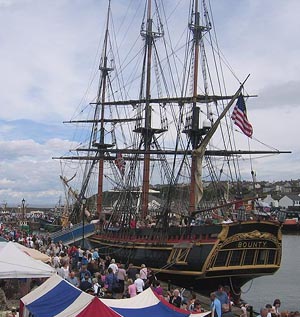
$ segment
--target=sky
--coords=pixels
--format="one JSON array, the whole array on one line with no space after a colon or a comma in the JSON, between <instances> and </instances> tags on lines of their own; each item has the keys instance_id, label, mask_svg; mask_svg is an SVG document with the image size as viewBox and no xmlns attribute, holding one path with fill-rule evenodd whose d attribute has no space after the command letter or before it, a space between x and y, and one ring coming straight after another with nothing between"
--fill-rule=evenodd
<instances>
[{"instance_id":1,"label":"sky","mask_svg":"<svg viewBox=\"0 0 300 317\"><path fill-rule=\"evenodd\" d=\"M96 95L95 83L98 75L96 69L98 65L99 46L103 38L107 0L0 0L0 174L0 204L19 205L24 197L28 206L56 205L63 194L63 188L59 179L61 172L61 163L51 157L64 155L73 146L74 129L62 123L73 118L89 101L93 101ZM300 133L300 109L298 100L300 64L299 18L300 0L210 0L214 11L214 19L222 51L239 78L244 78L251 73L246 89L251 94L256 94L260 97L251 99L247 105L249 121L253 124L254 137L279 150L290 150L293 154L285 154L263 160L255 160L254 165L258 181L266 180L270 181L296 179L300 178L300 167L298 137ZM112 8L116 23L122 19L127 5L131 0L112 0ZM188 4L187 0L178 1L180 6ZM136 5L140 5L141 0L135 0ZM136 30L129 30L130 34Z\"/></svg>"}]
</instances>

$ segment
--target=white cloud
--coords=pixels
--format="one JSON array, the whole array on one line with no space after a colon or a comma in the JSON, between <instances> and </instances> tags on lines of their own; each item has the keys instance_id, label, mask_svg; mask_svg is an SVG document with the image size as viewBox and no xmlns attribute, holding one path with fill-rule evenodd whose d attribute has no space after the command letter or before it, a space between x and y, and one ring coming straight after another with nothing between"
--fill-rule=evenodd
<instances>
[{"instance_id":1,"label":"white cloud","mask_svg":"<svg viewBox=\"0 0 300 317\"><path fill-rule=\"evenodd\" d=\"M60 172L59 163L51 159L52 156L60 156L76 144L69 141L72 136L59 122L72 118L81 108L95 97L98 77L97 67L99 63L99 40L103 33L106 13L107 1L54 0L50 1L18 0L0 0L0 137L0 201L5 200L10 202L19 201L24 197L28 201L39 203L57 201L62 192L58 177ZM293 155L283 155L274 159L254 160L254 166L260 179L274 179L299 178L299 154L297 137L300 133L298 100L300 63L299 58L300 45L298 40L300 27L300 2L296 0L288 0L288 6L277 0L230 0L226 1L210 1L215 10L214 19L219 35L220 46L238 76L243 79L248 73L252 73L246 85L246 91L251 94L258 94L260 98L254 98L248 101L248 116L254 127L254 136L278 149L293 150ZM114 28L118 30L127 11L126 6L131 3L130 11L137 15L128 25L122 25L120 32L126 30L127 36L119 39L123 42L122 54L127 55L126 40L137 38L140 24L140 15L143 10L142 1L112 2ZM187 1L179 2L180 14L170 28L165 27L165 34L170 34L180 39L183 33L180 28L185 22L188 13L184 11ZM166 7L170 21L174 18L172 9L177 4L171 0ZM233 92L237 87L237 83L229 83Z\"/></svg>"}]
</instances>

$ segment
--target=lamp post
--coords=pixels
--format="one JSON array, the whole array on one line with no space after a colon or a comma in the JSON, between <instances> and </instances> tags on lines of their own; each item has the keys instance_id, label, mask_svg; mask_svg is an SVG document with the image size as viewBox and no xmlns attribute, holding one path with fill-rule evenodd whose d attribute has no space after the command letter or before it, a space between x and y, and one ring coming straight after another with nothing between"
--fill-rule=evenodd
<instances>
[{"instance_id":1,"label":"lamp post","mask_svg":"<svg viewBox=\"0 0 300 317\"><path fill-rule=\"evenodd\" d=\"M25 218L25 200L23 197L22 202L22 219L24 222Z\"/></svg>"},{"instance_id":2,"label":"lamp post","mask_svg":"<svg viewBox=\"0 0 300 317\"><path fill-rule=\"evenodd\" d=\"M82 206L82 248L84 248L84 244L85 230L84 225L85 227L85 212L86 198L82 198L81 202Z\"/></svg>"}]
</instances>

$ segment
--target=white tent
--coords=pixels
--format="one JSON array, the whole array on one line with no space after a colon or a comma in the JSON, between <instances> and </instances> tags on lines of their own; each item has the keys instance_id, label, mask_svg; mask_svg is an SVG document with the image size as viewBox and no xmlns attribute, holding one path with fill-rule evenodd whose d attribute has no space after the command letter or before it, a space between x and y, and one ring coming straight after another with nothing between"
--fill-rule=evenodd
<instances>
[{"instance_id":1,"label":"white tent","mask_svg":"<svg viewBox=\"0 0 300 317\"><path fill-rule=\"evenodd\" d=\"M33 278L48 277L56 273L55 269L48 265L40 261L34 259L22 251L12 242L8 242L0 251L0 279L7 278Z\"/></svg>"},{"instance_id":2,"label":"white tent","mask_svg":"<svg viewBox=\"0 0 300 317\"><path fill-rule=\"evenodd\" d=\"M28 255L37 260L40 260L45 263L50 263L51 261L51 257L35 249L31 248L29 248L19 243L15 242L13 242L18 248ZM0 251L1 253L1 249L9 242L7 241L0 241Z\"/></svg>"}]
</instances>

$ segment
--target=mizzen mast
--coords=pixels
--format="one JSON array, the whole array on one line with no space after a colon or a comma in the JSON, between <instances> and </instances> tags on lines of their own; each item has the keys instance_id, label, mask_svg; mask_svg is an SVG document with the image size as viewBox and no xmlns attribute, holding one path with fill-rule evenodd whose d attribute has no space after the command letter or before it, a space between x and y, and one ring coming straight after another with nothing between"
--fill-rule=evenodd
<instances>
[{"instance_id":1,"label":"mizzen mast","mask_svg":"<svg viewBox=\"0 0 300 317\"><path fill-rule=\"evenodd\" d=\"M205 59L205 53L203 41L203 33L209 31L211 27L209 23L205 26L200 25L200 14L198 4L198 0L195 0L194 9L189 27L193 35L194 55L193 83L193 92L192 113L192 117L190 127L183 132L188 133L190 138L191 142L192 149L194 150L198 147L202 137L207 131L206 127L199 129L199 119L200 109L197 105L198 89L198 78L200 47L203 59L202 68L204 86L204 90L205 96L208 96L208 92L206 76ZM190 185L189 208L189 214L192 214L196 210L195 201L195 181L196 157L192 155L191 168L191 181Z\"/></svg>"}]
</instances>

